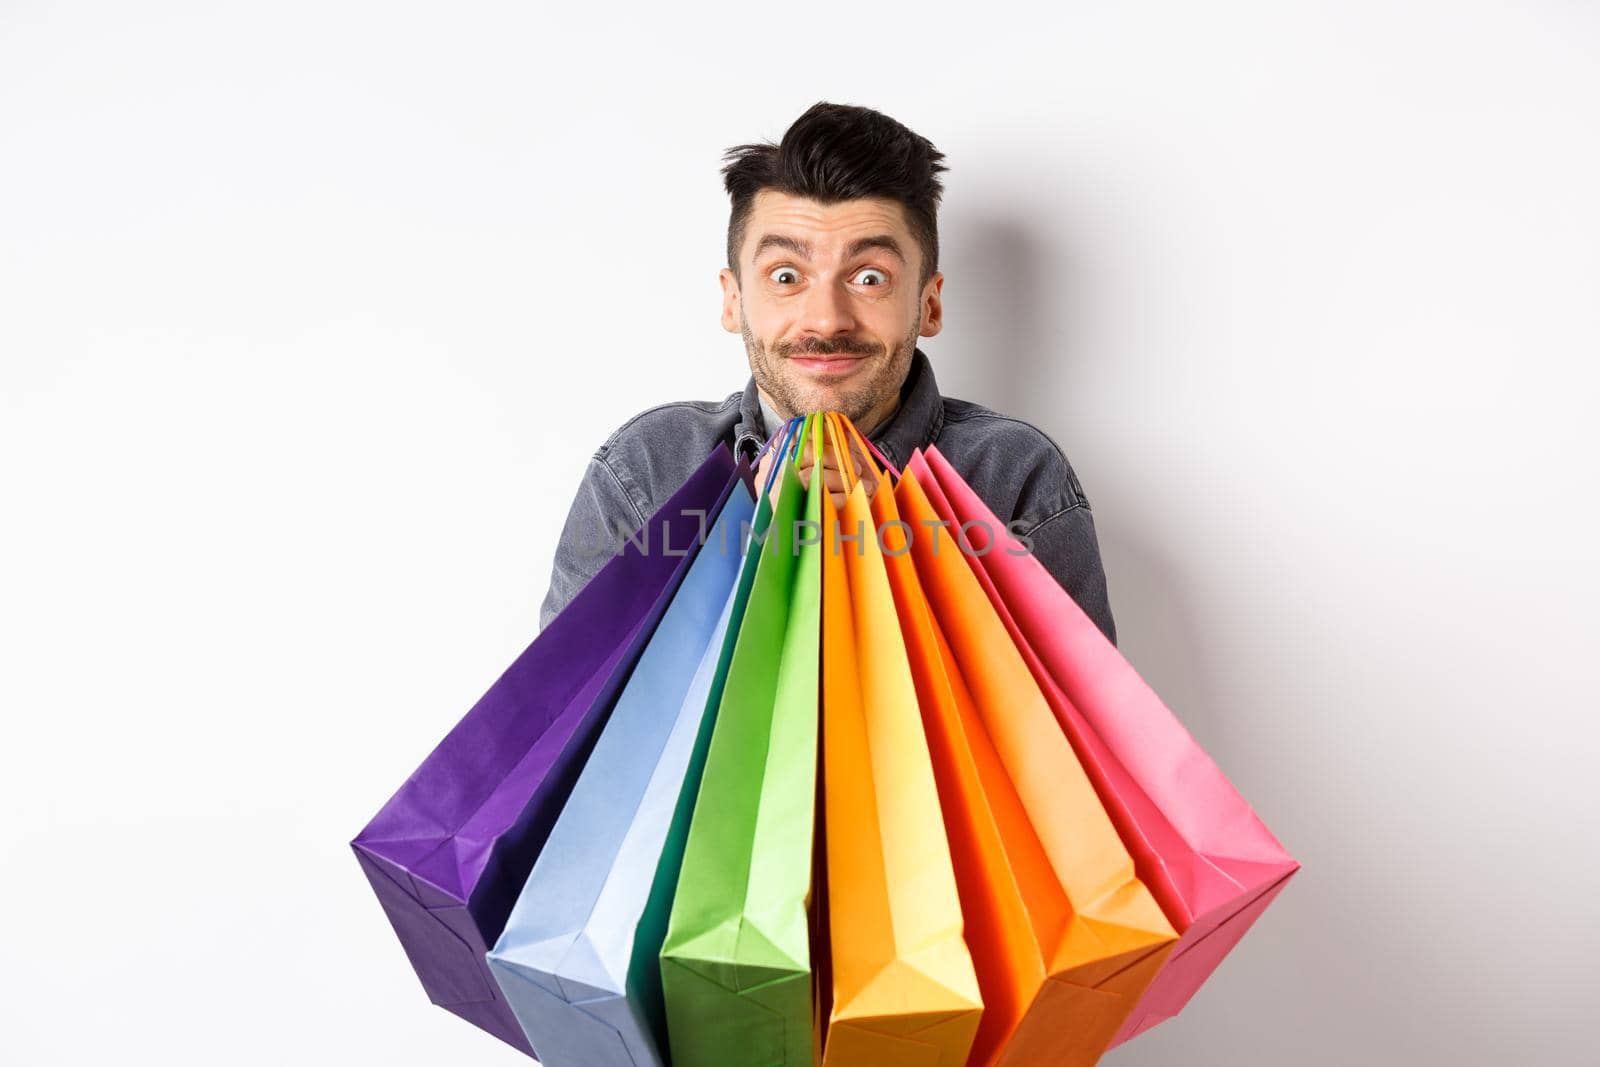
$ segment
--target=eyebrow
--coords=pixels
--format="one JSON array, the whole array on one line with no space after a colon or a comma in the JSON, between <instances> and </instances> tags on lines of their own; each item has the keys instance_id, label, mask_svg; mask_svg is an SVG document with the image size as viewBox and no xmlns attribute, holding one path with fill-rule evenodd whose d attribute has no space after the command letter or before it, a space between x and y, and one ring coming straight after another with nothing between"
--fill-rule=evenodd
<instances>
[{"instance_id":1,"label":"eyebrow","mask_svg":"<svg viewBox=\"0 0 1600 1067\"><path fill-rule=\"evenodd\" d=\"M879 234L857 239L846 249L844 258L852 259L868 249L877 248L885 250L900 259L903 264L907 260L898 241L891 234ZM768 248L783 248L804 258L810 258L813 249L809 243L785 235L768 233L762 236L757 244L752 257L752 261L759 259Z\"/></svg>"}]
</instances>

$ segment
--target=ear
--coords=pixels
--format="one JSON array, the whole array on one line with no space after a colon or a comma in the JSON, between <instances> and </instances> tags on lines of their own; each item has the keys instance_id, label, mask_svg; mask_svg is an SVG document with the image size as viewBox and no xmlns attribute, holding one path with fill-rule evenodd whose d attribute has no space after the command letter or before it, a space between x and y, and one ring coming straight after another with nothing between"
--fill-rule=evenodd
<instances>
[{"instance_id":1,"label":"ear","mask_svg":"<svg viewBox=\"0 0 1600 1067\"><path fill-rule=\"evenodd\" d=\"M922 295L922 321L920 336L927 337L936 336L942 329L942 298L941 293L944 276L942 272L936 271L927 284Z\"/></svg>"},{"instance_id":2,"label":"ear","mask_svg":"<svg viewBox=\"0 0 1600 1067\"><path fill-rule=\"evenodd\" d=\"M739 285L731 270L725 267L719 270L719 280L722 290L722 300L721 323L725 330L732 333L740 333Z\"/></svg>"}]
</instances>

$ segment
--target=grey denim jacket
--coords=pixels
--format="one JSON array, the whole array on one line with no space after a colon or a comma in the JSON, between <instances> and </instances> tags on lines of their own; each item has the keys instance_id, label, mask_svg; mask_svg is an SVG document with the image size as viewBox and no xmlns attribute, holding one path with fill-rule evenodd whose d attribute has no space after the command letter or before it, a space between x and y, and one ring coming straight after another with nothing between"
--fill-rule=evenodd
<instances>
[{"instance_id":1,"label":"grey denim jacket","mask_svg":"<svg viewBox=\"0 0 1600 1067\"><path fill-rule=\"evenodd\" d=\"M928 358L918 347L902 390L900 408L870 439L897 468L918 448L933 444L1001 520L1031 540L1033 553L1113 643L1116 636L1092 514L1081 484L1061 449L1047 434L1028 423L963 400L941 396ZM570 510L556 550L549 589L541 607L541 628L563 609L610 557L594 550L596 533L615 531L619 537L639 529L721 442L753 461L768 437L753 376L742 391L721 401L677 402L653 407L629 419L604 442L591 458Z\"/></svg>"}]
</instances>

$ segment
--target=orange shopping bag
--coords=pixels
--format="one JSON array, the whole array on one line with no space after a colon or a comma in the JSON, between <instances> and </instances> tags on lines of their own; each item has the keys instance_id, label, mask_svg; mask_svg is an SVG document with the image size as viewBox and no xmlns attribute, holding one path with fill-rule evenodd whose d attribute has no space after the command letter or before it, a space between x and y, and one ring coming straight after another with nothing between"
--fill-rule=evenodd
<instances>
[{"instance_id":1,"label":"orange shopping bag","mask_svg":"<svg viewBox=\"0 0 1600 1067\"><path fill-rule=\"evenodd\" d=\"M961 905L905 647L864 487L853 479L842 512L824 492L823 542L822 729L828 925L831 946L832 1004L822 1057L825 1067L958 1067L965 1062L983 1011L978 985L964 937ZM851 467L842 416L828 415L823 421L844 470ZM889 496L886 484L876 496Z\"/></svg>"},{"instance_id":2,"label":"orange shopping bag","mask_svg":"<svg viewBox=\"0 0 1600 1067\"><path fill-rule=\"evenodd\" d=\"M1085 1066L1097 1062L1170 951L1178 936L1135 873L1133 861L1009 634L915 476L907 472L879 509L884 523L892 506L909 532L909 553L887 559L928 735L985 1012L972 1053L972 1064Z\"/></svg>"},{"instance_id":3,"label":"orange shopping bag","mask_svg":"<svg viewBox=\"0 0 1600 1067\"><path fill-rule=\"evenodd\" d=\"M1043 565L1005 531L1001 522L934 446L914 453L907 464L940 517L959 527L973 550L965 558L1054 711L1134 859L1137 871L1182 936L1114 1040L1112 1047L1177 1014L1282 890L1300 867L1179 720Z\"/></svg>"}]
</instances>

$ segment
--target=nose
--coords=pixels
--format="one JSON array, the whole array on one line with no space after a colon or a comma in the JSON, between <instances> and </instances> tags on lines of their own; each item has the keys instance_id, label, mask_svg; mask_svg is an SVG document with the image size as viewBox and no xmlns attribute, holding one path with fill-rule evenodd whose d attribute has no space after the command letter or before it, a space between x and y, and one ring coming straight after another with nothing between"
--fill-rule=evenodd
<instances>
[{"instance_id":1,"label":"nose","mask_svg":"<svg viewBox=\"0 0 1600 1067\"><path fill-rule=\"evenodd\" d=\"M804 302L798 324L803 335L816 335L827 338L854 330L856 326L851 307L849 295L842 286L824 284L811 286L803 297Z\"/></svg>"}]
</instances>

